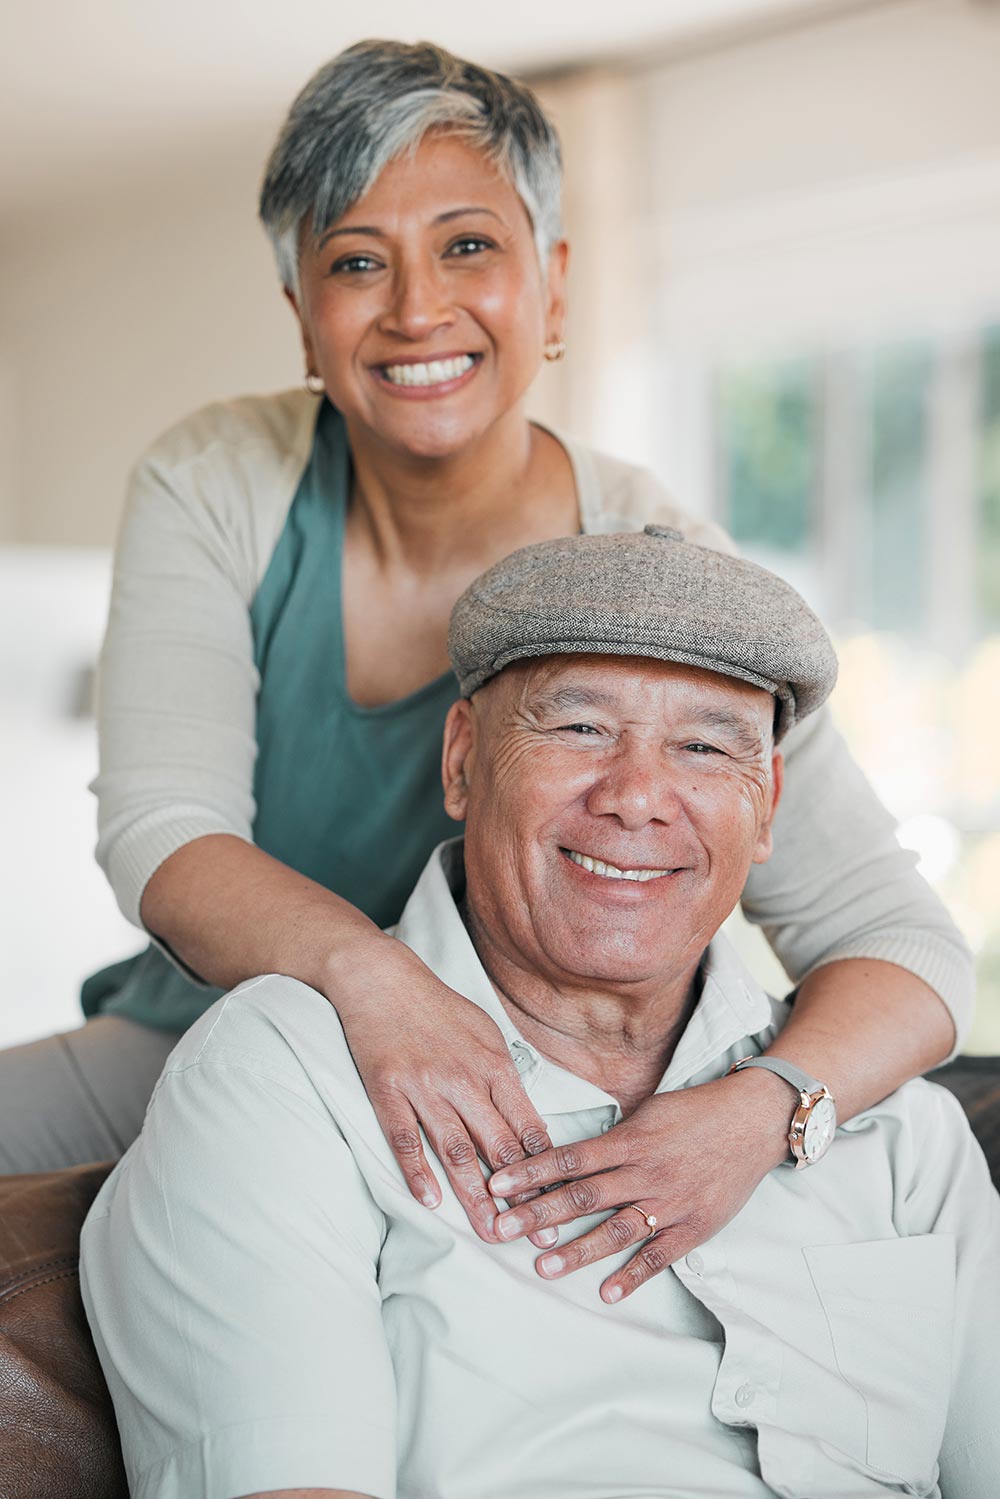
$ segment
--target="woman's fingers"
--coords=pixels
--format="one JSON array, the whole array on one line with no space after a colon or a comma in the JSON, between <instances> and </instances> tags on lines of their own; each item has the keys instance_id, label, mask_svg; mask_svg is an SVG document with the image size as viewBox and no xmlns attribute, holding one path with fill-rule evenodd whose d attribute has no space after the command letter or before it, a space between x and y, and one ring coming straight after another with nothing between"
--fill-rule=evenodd
<instances>
[{"instance_id":1,"label":"woman's fingers","mask_svg":"<svg viewBox=\"0 0 1000 1499\"><path fill-rule=\"evenodd\" d=\"M627 1153L627 1136L619 1127L595 1138L531 1153L521 1161L505 1167L490 1179L489 1188L494 1194L508 1199L519 1194L541 1190L572 1179L591 1176L621 1165Z\"/></svg>"},{"instance_id":2,"label":"woman's fingers","mask_svg":"<svg viewBox=\"0 0 1000 1499\"><path fill-rule=\"evenodd\" d=\"M517 1164L528 1155L551 1149L551 1142L543 1121L530 1104L515 1073L512 1080L502 1076L494 1082L491 1092L494 1108L492 1112L484 1111L475 1118L473 1111L467 1111L466 1119L482 1160L491 1172ZM554 1229L546 1228L528 1234L530 1241L540 1248L549 1248L557 1242L558 1234ZM537 1194L533 1192L514 1197L513 1202L518 1203Z\"/></svg>"},{"instance_id":3,"label":"woman's fingers","mask_svg":"<svg viewBox=\"0 0 1000 1499\"><path fill-rule=\"evenodd\" d=\"M471 1224L478 1236L491 1243L495 1243L496 1204L487 1189L477 1145L462 1118L453 1110L436 1103L434 1109L425 1111L423 1125L430 1145L445 1171L449 1181Z\"/></svg>"},{"instance_id":4,"label":"woman's fingers","mask_svg":"<svg viewBox=\"0 0 1000 1499\"><path fill-rule=\"evenodd\" d=\"M559 1246L558 1250L544 1254L535 1262L538 1273L547 1279L555 1279L647 1240L652 1245L651 1231L644 1216L649 1209L643 1204L640 1211L638 1205L623 1208L592 1230L577 1239ZM621 1295L605 1294L605 1289L618 1281L621 1271L602 1286L602 1296L609 1301L621 1299ZM636 1255L630 1263L635 1264L640 1257Z\"/></svg>"},{"instance_id":5,"label":"woman's fingers","mask_svg":"<svg viewBox=\"0 0 1000 1499\"><path fill-rule=\"evenodd\" d=\"M434 1209L441 1203L441 1190L437 1180L426 1159L418 1119L408 1101L400 1095L393 1095L392 1102L383 1102L373 1092L371 1101L384 1134L401 1169L411 1194L424 1205Z\"/></svg>"},{"instance_id":6,"label":"woman's fingers","mask_svg":"<svg viewBox=\"0 0 1000 1499\"><path fill-rule=\"evenodd\" d=\"M544 1192L501 1213L496 1222L496 1236L505 1241L529 1235L538 1231L570 1223L579 1218L616 1207L632 1199L634 1183L629 1172L617 1171L569 1182L549 1192Z\"/></svg>"}]
</instances>

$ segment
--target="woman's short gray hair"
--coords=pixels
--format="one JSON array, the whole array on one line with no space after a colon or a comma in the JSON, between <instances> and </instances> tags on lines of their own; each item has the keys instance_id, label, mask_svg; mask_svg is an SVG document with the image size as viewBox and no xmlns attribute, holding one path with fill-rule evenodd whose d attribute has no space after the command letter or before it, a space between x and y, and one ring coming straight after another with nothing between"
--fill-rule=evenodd
<instances>
[{"instance_id":1,"label":"woman's short gray hair","mask_svg":"<svg viewBox=\"0 0 1000 1499\"><path fill-rule=\"evenodd\" d=\"M283 285L296 292L302 227L308 218L312 235L319 237L367 192L388 163L418 144L429 129L447 128L480 148L510 180L529 214L542 266L561 233L560 195L562 166L557 133L529 89L515 80L463 60L433 44L367 40L346 49L317 72L295 100L268 161L260 197L259 214L273 245Z\"/></svg>"}]
</instances>

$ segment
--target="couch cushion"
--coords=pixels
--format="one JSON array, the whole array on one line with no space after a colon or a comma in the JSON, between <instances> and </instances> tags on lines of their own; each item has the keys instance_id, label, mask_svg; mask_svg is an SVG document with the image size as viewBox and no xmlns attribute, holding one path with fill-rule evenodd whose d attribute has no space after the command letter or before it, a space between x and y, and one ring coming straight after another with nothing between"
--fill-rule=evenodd
<instances>
[{"instance_id":1,"label":"couch cushion","mask_svg":"<svg viewBox=\"0 0 1000 1499\"><path fill-rule=\"evenodd\" d=\"M0 1493L4 1499L128 1499L113 1410L85 1319L78 1282L78 1241L83 1218L111 1166L98 1164L62 1171L0 1178Z\"/></svg>"},{"instance_id":2,"label":"couch cushion","mask_svg":"<svg viewBox=\"0 0 1000 1499\"><path fill-rule=\"evenodd\" d=\"M928 1074L928 1080L943 1085L953 1092L961 1103L988 1163L994 1184L1000 1189L1000 1056L960 1056L952 1062Z\"/></svg>"}]
</instances>

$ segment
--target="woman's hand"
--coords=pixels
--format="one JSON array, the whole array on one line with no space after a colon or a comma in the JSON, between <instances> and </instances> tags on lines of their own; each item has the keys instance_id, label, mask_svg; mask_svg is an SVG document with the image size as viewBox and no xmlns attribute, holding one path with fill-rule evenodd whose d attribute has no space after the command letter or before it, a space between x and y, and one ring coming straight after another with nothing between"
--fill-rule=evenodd
<instances>
[{"instance_id":1,"label":"woman's hand","mask_svg":"<svg viewBox=\"0 0 1000 1499\"><path fill-rule=\"evenodd\" d=\"M422 1127L477 1235L494 1244L497 1205L487 1189L480 1160L492 1170L514 1166L552 1146L544 1124L528 1100L499 1028L480 1008L445 985L403 943L381 936L377 944L326 992L339 1012L350 1049L380 1124L414 1197L431 1209L441 1203L441 1190L424 1152L420 1131ZM539 1247L555 1244L558 1234L552 1230L528 1233Z\"/></svg>"},{"instance_id":2,"label":"woman's hand","mask_svg":"<svg viewBox=\"0 0 1000 1499\"><path fill-rule=\"evenodd\" d=\"M789 1088L771 1074L759 1071L750 1083L750 1070L695 1087L653 1095L605 1135L535 1155L494 1175L489 1184L491 1192L505 1198L535 1190L542 1194L502 1213L497 1222L498 1237L507 1240L570 1223L580 1216L618 1209L595 1229L542 1255L535 1264L542 1277L554 1279L636 1245L639 1251L600 1286L604 1302L617 1302L719 1231L741 1209L765 1175L788 1156L787 1131L791 1112ZM653 1215L657 1226L652 1235L642 1215Z\"/></svg>"}]
</instances>

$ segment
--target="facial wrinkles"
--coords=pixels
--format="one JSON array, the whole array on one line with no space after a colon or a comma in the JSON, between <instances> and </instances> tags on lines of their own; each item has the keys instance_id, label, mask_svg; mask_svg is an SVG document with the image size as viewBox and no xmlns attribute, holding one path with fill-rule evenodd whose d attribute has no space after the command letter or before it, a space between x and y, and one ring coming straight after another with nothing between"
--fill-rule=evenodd
<instances>
[{"instance_id":1,"label":"facial wrinkles","mask_svg":"<svg viewBox=\"0 0 1000 1499\"><path fill-rule=\"evenodd\" d=\"M739 687L732 708L719 697L726 687L713 679L714 699L706 704L704 690L692 693L681 669L670 683L647 671L624 693L621 684L629 679L603 661L604 687L561 681L566 669L553 673L549 662L510 669L473 700L488 795L470 822L490 827L491 856L499 866L490 887L505 899L489 902L502 922L504 903L533 929L519 938L518 946L530 952L530 939L553 912L527 890L547 884L538 867L556 850L563 859L567 848L621 867L676 867L695 876L704 888L714 880L738 896L753 843L768 810L770 790L770 699L763 693L747 707ZM594 815L587 798L604 777L614 781L616 756L623 755L633 829L623 828L617 815ZM718 923L712 903L701 921L695 922L684 945L684 960L696 960ZM606 932L605 953L629 947L636 915L626 911ZM586 940L591 913L571 907L554 914ZM712 728L727 753L701 755L684 748ZM670 722L669 701L686 693L692 702L681 702L678 725ZM592 725L597 733L578 736L565 727L578 721ZM610 812L621 808L619 792L605 802ZM692 886L692 916L703 891ZM656 784L665 772L667 791Z\"/></svg>"}]
</instances>

